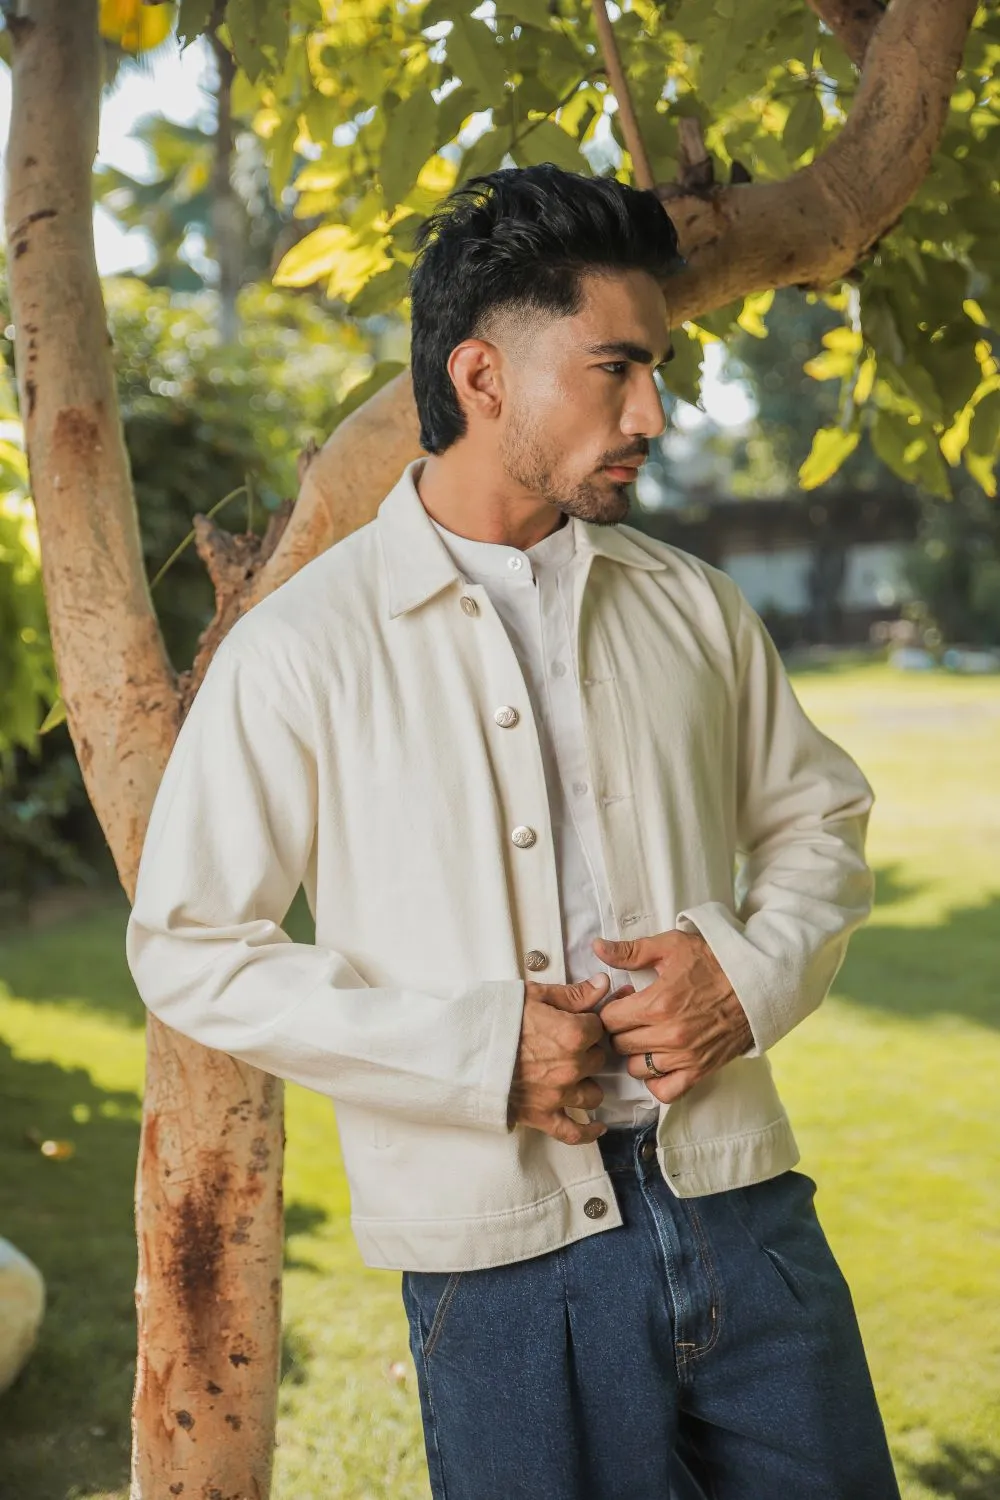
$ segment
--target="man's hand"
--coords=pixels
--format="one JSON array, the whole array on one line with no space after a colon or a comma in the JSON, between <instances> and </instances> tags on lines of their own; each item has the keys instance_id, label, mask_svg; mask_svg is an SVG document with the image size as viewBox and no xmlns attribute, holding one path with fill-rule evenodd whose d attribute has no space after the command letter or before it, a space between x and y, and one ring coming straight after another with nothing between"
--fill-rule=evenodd
<instances>
[{"instance_id":1,"label":"man's hand","mask_svg":"<svg viewBox=\"0 0 1000 1500\"><path fill-rule=\"evenodd\" d=\"M508 1117L511 1124L520 1123L538 1129L568 1144L592 1143L607 1129L597 1121L579 1125L565 1113L567 1107L585 1110L598 1108L604 1092L592 1076L606 1061L602 1020L593 1010L605 994L610 981L606 974L597 974L593 979L570 985L546 985L526 980L520 1043L510 1093ZM615 994L620 995L632 988L627 985Z\"/></svg>"},{"instance_id":2,"label":"man's hand","mask_svg":"<svg viewBox=\"0 0 1000 1500\"><path fill-rule=\"evenodd\" d=\"M615 1051L628 1057L627 1072L646 1083L652 1095L664 1104L676 1100L698 1082L750 1048L754 1040L747 1016L707 942L699 935L672 931L621 943L596 939L591 946L600 960L615 969L654 969L659 977L637 993L610 999L601 1011L601 1020ZM644 1057L649 1052L656 1070L667 1075L662 1078L652 1075Z\"/></svg>"}]
</instances>

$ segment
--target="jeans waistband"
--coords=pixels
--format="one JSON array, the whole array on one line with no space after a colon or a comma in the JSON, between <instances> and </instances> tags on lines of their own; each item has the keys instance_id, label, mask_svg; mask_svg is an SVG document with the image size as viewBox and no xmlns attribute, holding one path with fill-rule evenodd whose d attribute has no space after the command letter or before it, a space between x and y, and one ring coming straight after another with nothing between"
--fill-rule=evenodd
<instances>
[{"instance_id":1,"label":"jeans waistband","mask_svg":"<svg viewBox=\"0 0 1000 1500\"><path fill-rule=\"evenodd\" d=\"M655 1139L657 1124L655 1120L648 1124L640 1126L609 1129L599 1138L598 1143L606 1171L621 1173L635 1171L635 1153L638 1145L647 1138Z\"/></svg>"}]
</instances>

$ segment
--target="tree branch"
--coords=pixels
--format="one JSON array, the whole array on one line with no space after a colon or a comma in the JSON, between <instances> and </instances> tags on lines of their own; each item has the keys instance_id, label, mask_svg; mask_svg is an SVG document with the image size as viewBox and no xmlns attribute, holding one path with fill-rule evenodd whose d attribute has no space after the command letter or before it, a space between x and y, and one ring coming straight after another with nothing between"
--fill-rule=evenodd
<instances>
[{"instance_id":1,"label":"tree branch","mask_svg":"<svg viewBox=\"0 0 1000 1500\"><path fill-rule=\"evenodd\" d=\"M878 0L807 0L810 7L840 42L851 61L860 68L863 64L869 43L887 8Z\"/></svg>"},{"instance_id":2,"label":"tree branch","mask_svg":"<svg viewBox=\"0 0 1000 1500\"><path fill-rule=\"evenodd\" d=\"M609 82L617 103L623 138L628 149L637 186L641 189L651 189L655 183L633 106L628 85L619 55L613 27L607 12L605 0L592 0L594 17Z\"/></svg>"}]
</instances>

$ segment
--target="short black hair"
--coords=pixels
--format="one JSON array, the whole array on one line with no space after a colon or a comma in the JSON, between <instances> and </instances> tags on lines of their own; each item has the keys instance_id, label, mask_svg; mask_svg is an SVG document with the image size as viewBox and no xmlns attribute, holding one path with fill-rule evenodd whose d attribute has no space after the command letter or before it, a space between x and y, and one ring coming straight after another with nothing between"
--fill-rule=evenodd
<instances>
[{"instance_id":1,"label":"short black hair","mask_svg":"<svg viewBox=\"0 0 1000 1500\"><path fill-rule=\"evenodd\" d=\"M466 432L466 421L446 367L451 351L466 338L486 337L492 315L510 310L570 316L582 307L582 275L643 270L660 280L682 267L674 226L656 195L607 177L587 177L546 163L526 168L507 168L466 180L420 227L415 239L418 254L408 279L411 299L411 374L420 423L420 444L428 453L441 453Z\"/></svg>"}]
</instances>

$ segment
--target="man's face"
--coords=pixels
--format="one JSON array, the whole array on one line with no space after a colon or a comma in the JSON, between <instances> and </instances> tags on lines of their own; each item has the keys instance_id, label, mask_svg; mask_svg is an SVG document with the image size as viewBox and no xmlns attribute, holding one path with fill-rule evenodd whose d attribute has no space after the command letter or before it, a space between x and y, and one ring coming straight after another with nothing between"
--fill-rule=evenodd
<instances>
[{"instance_id":1,"label":"man's face","mask_svg":"<svg viewBox=\"0 0 1000 1500\"><path fill-rule=\"evenodd\" d=\"M629 513L629 486L648 453L650 440L662 432L666 423L653 371L669 356L670 340L663 295L655 279L642 271L607 276L587 275L582 281L583 307L573 316L538 321L537 329L521 333L504 358L504 401L497 438L499 459L508 479L567 514L597 524L617 524Z\"/></svg>"}]
</instances>

